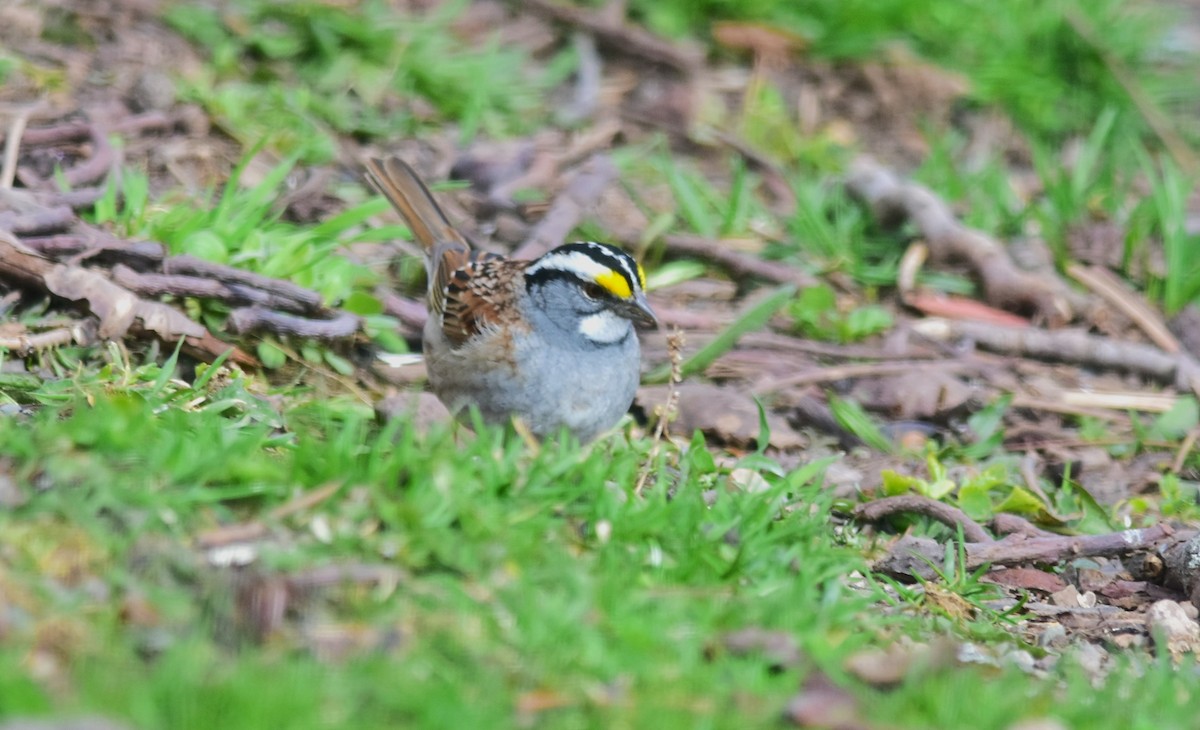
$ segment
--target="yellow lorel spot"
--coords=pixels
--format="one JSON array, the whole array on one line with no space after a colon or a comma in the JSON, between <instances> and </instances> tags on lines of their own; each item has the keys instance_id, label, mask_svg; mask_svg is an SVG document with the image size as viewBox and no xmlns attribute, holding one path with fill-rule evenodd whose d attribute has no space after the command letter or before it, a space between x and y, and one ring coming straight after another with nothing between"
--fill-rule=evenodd
<instances>
[{"instance_id":1,"label":"yellow lorel spot","mask_svg":"<svg viewBox=\"0 0 1200 730\"><path fill-rule=\"evenodd\" d=\"M637 266L637 274L639 282L640 287L644 290L646 289L646 276L643 268L639 263Z\"/></svg>"},{"instance_id":2,"label":"yellow lorel spot","mask_svg":"<svg viewBox=\"0 0 1200 730\"><path fill-rule=\"evenodd\" d=\"M628 282L625 277L615 271L609 270L595 276L595 282L615 297L624 299L633 296Z\"/></svg>"}]
</instances>

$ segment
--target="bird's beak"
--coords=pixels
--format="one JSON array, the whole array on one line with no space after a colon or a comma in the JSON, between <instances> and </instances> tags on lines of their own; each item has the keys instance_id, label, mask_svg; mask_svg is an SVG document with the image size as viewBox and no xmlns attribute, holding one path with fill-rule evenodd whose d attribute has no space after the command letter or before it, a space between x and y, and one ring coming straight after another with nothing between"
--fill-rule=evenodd
<instances>
[{"instance_id":1,"label":"bird's beak","mask_svg":"<svg viewBox=\"0 0 1200 730\"><path fill-rule=\"evenodd\" d=\"M649 304L644 292L639 292L631 299L622 301L618 310L620 315L630 320L636 325L653 328L658 326L658 320Z\"/></svg>"}]
</instances>

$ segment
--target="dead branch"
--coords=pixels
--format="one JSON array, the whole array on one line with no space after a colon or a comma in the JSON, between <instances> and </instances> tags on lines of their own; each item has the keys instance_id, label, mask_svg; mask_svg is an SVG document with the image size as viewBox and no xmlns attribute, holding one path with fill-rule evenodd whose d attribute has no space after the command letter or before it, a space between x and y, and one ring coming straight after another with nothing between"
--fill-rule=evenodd
<instances>
[{"instance_id":1,"label":"dead branch","mask_svg":"<svg viewBox=\"0 0 1200 730\"><path fill-rule=\"evenodd\" d=\"M77 219L72 209L64 205L21 212L15 211L6 211L0 212L0 230L4 230L19 236L36 235L45 235L62 232L70 228Z\"/></svg>"},{"instance_id":2,"label":"dead branch","mask_svg":"<svg viewBox=\"0 0 1200 730\"><path fill-rule=\"evenodd\" d=\"M175 275L188 275L216 280L228 284L240 284L255 288L293 302L298 311L309 314L320 313L323 309L322 299L319 293L285 281L207 261L187 255L182 255L169 258L163 263L163 273Z\"/></svg>"},{"instance_id":3,"label":"dead branch","mask_svg":"<svg viewBox=\"0 0 1200 730\"><path fill-rule=\"evenodd\" d=\"M237 348L217 340L204 327L168 305L143 299L110 280L101 272L53 262L23 245L10 233L0 230L0 276L14 281L21 285L50 293L67 300L82 302L99 321L97 335L103 339L119 338L132 329L151 333L165 342L174 343L182 339L193 350L209 361L226 351L233 350L232 360L244 364L258 363L255 359Z\"/></svg>"},{"instance_id":4,"label":"dead branch","mask_svg":"<svg viewBox=\"0 0 1200 730\"><path fill-rule=\"evenodd\" d=\"M997 541L968 543L963 546L966 556L965 570L972 570L986 564L1004 566L1031 563L1055 563L1068 558L1091 557L1114 557L1155 550L1175 532L1168 525L1160 524L1152 527L1098 535L1080 536L1032 537L1014 534ZM941 565L945 556L945 547L932 539L906 536L901 538L892 546L887 555L875 564L874 569L901 580L911 580L917 577L931 581L938 576L932 566Z\"/></svg>"},{"instance_id":5,"label":"dead branch","mask_svg":"<svg viewBox=\"0 0 1200 730\"><path fill-rule=\"evenodd\" d=\"M1174 544L1162 551L1162 561L1164 566L1163 583L1167 587L1179 590L1186 595L1194 606L1200 609L1200 535L1191 535L1185 539L1181 539Z\"/></svg>"},{"instance_id":6,"label":"dead branch","mask_svg":"<svg viewBox=\"0 0 1200 730\"><path fill-rule=\"evenodd\" d=\"M21 242L27 247L53 260L75 259L70 263L79 263L86 260L98 259L111 264L124 264L135 270L146 270L158 268L166 257L165 248L161 243L149 241L123 241L102 230L84 227L82 232L76 233L34 237L22 237Z\"/></svg>"},{"instance_id":7,"label":"dead branch","mask_svg":"<svg viewBox=\"0 0 1200 730\"><path fill-rule=\"evenodd\" d=\"M970 543L989 543L994 541L984 528L959 509L939 501L917 494L906 494L874 500L860 505L854 510L855 519L874 523L896 514L911 513L920 514L931 518L953 529L961 527L964 539Z\"/></svg>"},{"instance_id":8,"label":"dead branch","mask_svg":"<svg viewBox=\"0 0 1200 730\"><path fill-rule=\"evenodd\" d=\"M703 50L695 46L671 42L639 27L626 24L621 18L611 18L606 13L558 3L551 0L528 0L522 5L525 9L550 20L574 27L593 35L600 44L622 53L654 63L670 67L685 75L691 75L701 68L704 60Z\"/></svg>"},{"instance_id":9,"label":"dead branch","mask_svg":"<svg viewBox=\"0 0 1200 730\"><path fill-rule=\"evenodd\" d=\"M1200 393L1200 363L1184 352L1171 354L1151 345L1116 340L1075 329L1049 331L1031 328L1014 328L964 321L929 319L914 323L914 331L939 341L966 339L984 349L1002 354L1130 372Z\"/></svg>"},{"instance_id":10,"label":"dead branch","mask_svg":"<svg viewBox=\"0 0 1200 730\"><path fill-rule=\"evenodd\" d=\"M1000 242L984 232L965 226L956 219L950 207L929 189L919 183L901 179L897 174L866 156L853 160L846 182L849 192L864 203L883 224L892 224L906 220L912 221L927 244L934 260L940 262L966 262L982 285L986 301L995 306L1013 311L1034 313L1042 320L1052 324L1062 324L1072 319L1071 294L1065 283L1057 279L1024 271L1015 265Z\"/></svg>"},{"instance_id":11,"label":"dead branch","mask_svg":"<svg viewBox=\"0 0 1200 730\"><path fill-rule=\"evenodd\" d=\"M141 274L122 264L117 264L112 270L113 281L126 288L140 295L154 297L166 295L217 299L225 301L234 301L238 298L232 289L220 281L198 277L182 275L152 274Z\"/></svg>"},{"instance_id":12,"label":"dead branch","mask_svg":"<svg viewBox=\"0 0 1200 730\"><path fill-rule=\"evenodd\" d=\"M759 278L773 283L794 284L799 287L811 287L819 283L815 277L800 269L782 262L765 260L732 249L724 242L699 236L684 234L671 234L663 237L667 250L678 255L693 256L718 265L734 275Z\"/></svg>"},{"instance_id":13,"label":"dead branch","mask_svg":"<svg viewBox=\"0 0 1200 730\"><path fill-rule=\"evenodd\" d=\"M935 369L946 372L973 371L985 368L985 364L963 361L941 361L916 360L912 361L894 361L875 363L859 363L825 367L769 379L754 388L755 394L767 394L799 386L859 378L871 378L904 375L912 372L916 369Z\"/></svg>"},{"instance_id":14,"label":"dead branch","mask_svg":"<svg viewBox=\"0 0 1200 730\"><path fill-rule=\"evenodd\" d=\"M26 129L21 138L21 143L26 146L46 146L85 141L93 134L93 124L83 121L61 123L50 127ZM153 111L129 117L110 125L110 131L119 134L137 134L168 129L176 124L178 117L159 111Z\"/></svg>"},{"instance_id":15,"label":"dead branch","mask_svg":"<svg viewBox=\"0 0 1200 730\"><path fill-rule=\"evenodd\" d=\"M286 335L327 340L343 339L354 336L359 331L360 321L358 317L348 312L335 312L334 318L321 320L306 318L269 310L261 307L254 306L231 310L226 325L233 334L244 334L264 330Z\"/></svg>"},{"instance_id":16,"label":"dead branch","mask_svg":"<svg viewBox=\"0 0 1200 730\"><path fill-rule=\"evenodd\" d=\"M62 176L65 182L72 188L79 186L93 184L106 178L116 163L116 154L108 138L106 130L99 125L90 125L89 134L92 144L92 151L90 156L84 161L75 166L63 171Z\"/></svg>"},{"instance_id":17,"label":"dead branch","mask_svg":"<svg viewBox=\"0 0 1200 730\"><path fill-rule=\"evenodd\" d=\"M513 253L514 259L534 258L561 244L617 177L617 170L610 157L601 153L592 156L573 177L545 215L532 230L527 238Z\"/></svg>"},{"instance_id":18,"label":"dead branch","mask_svg":"<svg viewBox=\"0 0 1200 730\"><path fill-rule=\"evenodd\" d=\"M1039 528L1024 518L1010 513L998 513L992 519L990 523L993 532L999 535L1006 535L1019 534L1028 537L1055 537L1057 534Z\"/></svg>"}]
</instances>

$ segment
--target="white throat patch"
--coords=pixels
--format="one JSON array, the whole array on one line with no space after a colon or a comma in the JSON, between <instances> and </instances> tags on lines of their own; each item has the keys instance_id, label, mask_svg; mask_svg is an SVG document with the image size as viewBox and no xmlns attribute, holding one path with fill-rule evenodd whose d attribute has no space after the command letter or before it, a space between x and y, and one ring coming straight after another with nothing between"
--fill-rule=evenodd
<instances>
[{"instance_id":1,"label":"white throat patch","mask_svg":"<svg viewBox=\"0 0 1200 730\"><path fill-rule=\"evenodd\" d=\"M594 342L604 344L611 344L622 340L629 332L630 323L625 319L608 310L603 311L583 317L579 323L579 332Z\"/></svg>"}]
</instances>

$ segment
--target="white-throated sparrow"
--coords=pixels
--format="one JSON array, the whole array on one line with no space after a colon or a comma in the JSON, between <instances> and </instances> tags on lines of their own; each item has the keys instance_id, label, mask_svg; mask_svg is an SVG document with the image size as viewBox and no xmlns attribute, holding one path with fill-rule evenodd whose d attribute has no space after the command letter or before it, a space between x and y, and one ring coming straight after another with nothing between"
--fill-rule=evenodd
<instances>
[{"instance_id":1,"label":"white-throated sparrow","mask_svg":"<svg viewBox=\"0 0 1200 730\"><path fill-rule=\"evenodd\" d=\"M423 332L426 367L432 389L450 411L461 418L474 405L486 422L503 423L518 416L536 436L552 436L564 428L584 443L614 425L631 405L639 381L640 348L633 324L653 325L657 322L644 294L645 279L642 269L631 256L609 245L592 242L567 243L532 261L518 261L472 250L464 237L453 228L413 169L399 158L368 160L367 178L395 206L426 253L429 317Z\"/></svg>"}]
</instances>

